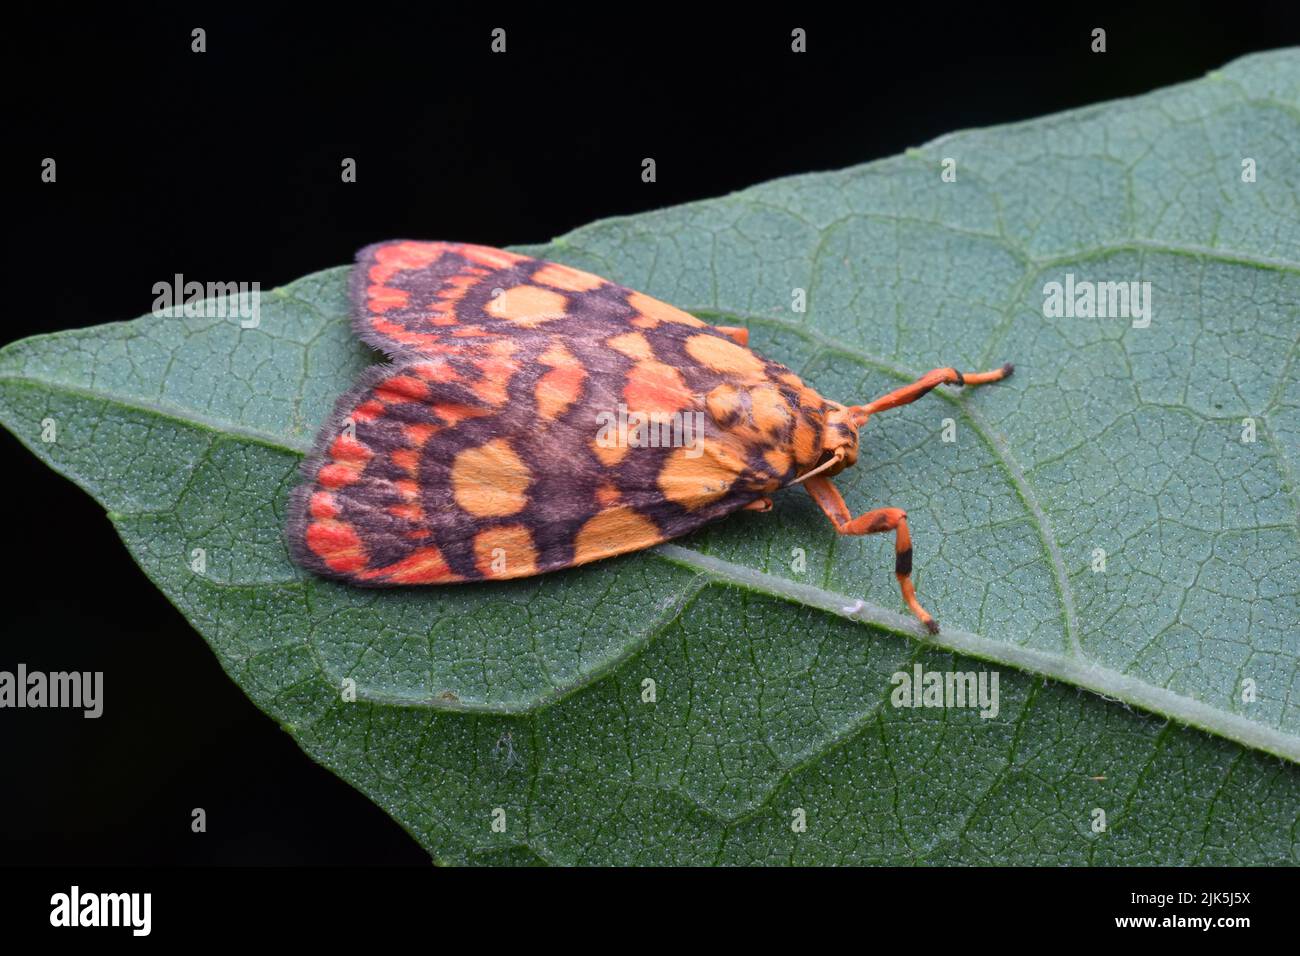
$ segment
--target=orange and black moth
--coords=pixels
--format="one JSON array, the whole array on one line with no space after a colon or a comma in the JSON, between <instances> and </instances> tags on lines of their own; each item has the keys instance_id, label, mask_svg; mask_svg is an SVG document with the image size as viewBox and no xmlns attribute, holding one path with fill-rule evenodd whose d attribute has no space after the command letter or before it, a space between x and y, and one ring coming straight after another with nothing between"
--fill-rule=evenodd
<instances>
[{"instance_id":1,"label":"orange and black moth","mask_svg":"<svg viewBox=\"0 0 1300 956\"><path fill-rule=\"evenodd\" d=\"M891 506L853 517L831 479L858 459L858 431L872 415L913 401L940 384L973 385L1005 379L1013 366L969 375L943 367L865 405L845 405L822 397L789 369L748 349L747 329L712 326L668 304L584 271L498 249L458 243L393 241L362 249L350 281L354 328L360 338L392 359L367 370L326 421L289 502L287 537L294 559L313 572L359 586L427 585L532 576L650 547L742 509L766 511L780 488L802 483L840 534L895 533L896 575L905 602L932 634L938 626L917 600L911 580L912 546L905 511ZM609 417L624 410L635 422L633 440L611 439ZM680 436L683 421L693 424L689 441L636 441L649 428Z\"/></svg>"}]
</instances>

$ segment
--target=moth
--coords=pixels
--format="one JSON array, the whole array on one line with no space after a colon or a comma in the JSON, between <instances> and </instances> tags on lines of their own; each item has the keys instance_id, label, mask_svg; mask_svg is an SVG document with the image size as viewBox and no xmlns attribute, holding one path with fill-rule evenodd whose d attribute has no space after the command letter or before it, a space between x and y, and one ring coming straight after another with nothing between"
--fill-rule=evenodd
<instances>
[{"instance_id":1,"label":"moth","mask_svg":"<svg viewBox=\"0 0 1300 956\"><path fill-rule=\"evenodd\" d=\"M650 547L740 510L768 511L778 489L802 484L841 535L895 533L895 572L904 602L932 634L939 626L918 601L911 579L912 545L905 510L886 506L853 517L831 479L859 458L859 430L874 414L912 402L940 384L971 386L1006 379L1014 367L965 375L942 367L863 406L825 399L789 369L748 349L747 329L710 325L680 309L585 271L494 248L449 242L390 241L361 250L349 281L355 334L392 360L367 369L325 422L289 500L286 535L294 560L318 575L369 588L528 577Z\"/></svg>"}]
</instances>

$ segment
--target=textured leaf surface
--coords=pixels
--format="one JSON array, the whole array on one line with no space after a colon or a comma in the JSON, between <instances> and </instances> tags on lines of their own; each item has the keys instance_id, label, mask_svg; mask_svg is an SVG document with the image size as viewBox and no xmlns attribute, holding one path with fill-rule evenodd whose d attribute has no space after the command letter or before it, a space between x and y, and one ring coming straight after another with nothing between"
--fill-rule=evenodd
<instances>
[{"instance_id":1,"label":"textured leaf surface","mask_svg":"<svg viewBox=\"0 0 1300 956\"><path fill-rule=\"evenodd\" d=\"M955 134L890 161L765 184L721 199L595 224L529 253L587 268L722 323L749 325L752 344L839 401L864 401L938 364L977 369L1015 361L1014 380L968 393L944 390L867 426L861 463L838 481L853 509L899 505L911 514L919 591L945 631L926 641L899 611L888 539L840 539L800 491L781 493L773 514L742 514L658 551L530 581L379 593L315 580L288 561L280 526L298 461L335 398L376 355L351 338L342 267L265 295L258 329L225 318L151 318L25 340L0 351L0 419L36 453L101 501L135 559L205 637L231 676L315 758L370 795L443 862L808 863L1300 863L1300 543L1297 538L1300 291L1300 53L1287 51L1242 60L1194 84L1017 126ZM891 675L919 663L927 670L997 670L1000 713L891 707ZM1043 285L1076 279L1151 282L1154 310L1147 329L1120 319L1044 318ZM940 162L957 159L958 182L940 182ZM339 699L343 678L357 681L359 702ZM206 550L206 573L190 571L192 549ZM1256 160L1257 182L1240 181L1244 157ZM791 311L793 289L807 290L807 312ZM46 418L58 422L58 442L40 441ZM1242 442L1244 418L1254 419L1258 441ZM657 702L642 702L644 679L655 680Z\"/></svg>"}]
</instances>

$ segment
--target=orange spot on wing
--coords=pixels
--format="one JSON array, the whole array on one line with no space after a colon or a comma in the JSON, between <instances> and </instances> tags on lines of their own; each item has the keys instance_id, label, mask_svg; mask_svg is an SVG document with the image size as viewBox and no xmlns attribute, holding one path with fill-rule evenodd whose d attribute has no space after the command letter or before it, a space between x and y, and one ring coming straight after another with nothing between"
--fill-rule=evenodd
<instances>
[{"instance_id":1,"label":"orange spot on wing","mask_svg":"<svg viewBox=\"0 0 1300 956\"><path fill-rule=\"evenodd\" d=\"M461 421L490 414L488 410L473 406L457 403L441 403L432 405L432 409L446 425L453 425Z\"/></svg>"},{"instance_id":2,"label":"orange spot on wing","mask_svg":"<svg viewBox=\"0 0 1300 956\"><path fill-rule=\"evenodd\" d=\"M516 514L524 509L528 500L525 492L531 480L530 471L505 439L494 439L482 445L462 451L456 455L451 468L451 482L455 501L462 510L479 517L498 517Z\"/></svg>"},{"instance_id":3,"label":"orange spot on wing","mask_svg":"<svg viewBox=\"0 0 1300 956\"><path fill-rule=\"evenodd\" d=\"M568 301L566 296L556 291L533 285L519 285L505 290L490 301L484 309L492 317L507 320L524 327L533 327L568 315Z\"/></svg>"},{"instance_id":4,"label":"orange spot on wing","mask_svg":"<svg viewBox=\"0 0 1300 956\"><path fill-rule=\"evenodd\" d=\"M306 529L305 540L307 547L321 559L332 570L342 573L354 572L364 567L367 559L365 550L352 525L336 519L323 519L312 522Z\"/></svg>"},{"instance_id":5,"label":"orange spot on wing","mask_svg":"<svg viewBox=\"0 0 1300 956\"><path fill-rule=\"evenodd\" d=\"M613 555L644 548L663 540L663 535L654 523L628 506L619 506L599 513L587 521L575 536L574 545L574 564L581 564Z\"/></svg>"},{"instance_id":6,"label":"orange spot on wing","mask_svg":"<svg viewBox=\"0 0 1300 956\"><path fill-rule=\"evenodd\" d=\"M503 579L528 576L536 573L537 552L531 533L525 526L518 524L487 529L476 536L474 542L476 566L481 575L487 578Z\"/></svg>"},{"instance_id":7,"label":"orange spot on wing","mask_svg":"<svg viewBox=\"0 0 1300 956\"><path fill-rule=\"evenodd\" d=\"M643 334L636 332L629 332L612 337L605 342L609 347L634 360L653 360L655 356L651 346Z\"/></svg>"},{"instance_id":8,"label":"orange spot on wing","mask_svg":"<svg viewBox=\"0 0 1300 956\"><path fill-rule=\"evenodd\" d=\"M714 421L721 426L730 427L740 421L745 409L742 403L741 390L733 385L725 383L716 387L707 394L705 401L705 405Z\"/></svg>"},{"instance_id":9,"label":"orange spot on wing","mask_svg":"<svg viewBox=\"0 0 1300 956\"><path fill-rule=\"evenodd\" d=\"M415 523L420 522L423 518L423 512L419 504L409 503L390 506L388 509L389 513L396 517Z\"/></svg>"},{"instance_id":10,"label":"orange spot on wing","mask_svg":"<svg viewBox=\"0 0 1300 956\"><path fill-rule=\"evenodd\" d=\"M628 297L628 304L643 315L661 321L699 327L707 325L703 321L679 309L639 292L634 291Z\"/></svg>"},{"instance_id":11,"label":"orange spot on wing","mask_svg":"<svg viewBox=\"0 0 1300 956\"><path fill-rule=\"evenodd\" d=\"M446 382L454 382L462 380L460 375L445 358L440 357L434 360L414 363L405 367L407 370L429 381Z\"/></svg>"},{"instance_id":12,"label":"orange spot on wing","mask_svg":"<svg viewBox=\"0 0 1300 956\"><path fill-rule=\"evenodd\" d=\"M539 378L534 389L538 413L543 419L552 420L560 415L577 400L581 393L583 384L587 376L585 370L579 365L557 366Z\"/></svg>"},{"instance_id":13,"label":"orange spot on wing","mask_svg":"<svg viewBox=\"0 0 1300 956\"><path fill-rule=\"evenodd\" d=\"M392 461L399 467L414 477L417 475L419 457L418 450L407 448L393 451L390 456Z\"/></svg>"},{"instance_id":14,"label":"orange spot on wing","mask_svg":"<svg viewBox=\"0 0 1300 956\"><path fill-rule=\"evenodd\" d=\"M518 363L508 358L489 357L476 363L482 377L470 386L475 395L486 403L494 406L503 404L507 400L509 381L519 369Z\"/></svg>"},{"instance_id":15,"label":"orange spot on wing","mask_svg":"<svg viewBox=\"0 0 1300 956\"><path fill-rule=\"evenodd\" d=\"M428 397L428 387L426 383L417 377L406 375L395 375L378 384L375 390L376 399L388 403L400 403L422 401Z\"/></svg>"},{"instance_id":16,"label":"orange spot on wing","mask_svg":"<svg viewBox=\"0 0 1300 956\"><path fill-rule=\"evenodd\" d=\"M650 415L670 415L694 405L694 396L688 387L680 371L663 363L651 360L639 362L629 370L623 394L629 410Z\"/></svg>"},{"instance_id":17,"label":"orange spot on wing","mask_svg":"<svg viewBox=\"0 0 1300 956\"><path fill-rule=\"evenodd\" d=\"M628 452L628 445L612 443L600 444L599 436L591 441L590 448L602 465L606 467L612 467L620 463Z\"/></svg>"},{"instance_id":18,"label":"orange spot on wing","mask_svg":"<svg viewBox=\"0 0 1300 956\"><path fill-rule=\"evenodd\" d=\"M393 583L404 584L423 584L442 583L460 579L447 564L440 551L436 547L428 546L415 551L407 557L393 564L376 570L371 576L385 578Z\"/></svg>"},{"instance_id":19,"label":"orange spot on wing","mask_svg":"<svg viewBox=\"0 0 1300 956\"><path fill-rule=\"evenodd\" d=\"M317 474L317 482L328 489L337 489L355 483L359 478L364 466L359 462L336 463L325 464Z\"/></svg>"},{"instance_id":20,"label":"orange spot on wing","mask_svg":"<svg viewBox=\"0 0 1300 956\"><path fill-rule=\"evenodd\" d=\"M405 307L409 301L409 292L381 285L371 285L368 290L368 296L367 305L370 311L382 313L394 308Z\"/></svg>"},{"instance_id":21,"label":"orange spot on wing","mask_svg":"<svg viewBox=\"0 0 1300 956\"><path fill-rule=\"evenodd\" d=\"M472 288L482 282L482 277L488 274L487 270L474 268L448 278L444 287L438 292L438 299L448 308L448 314L454 314L454 307L465 295Z\"/></svg>"},{"instance_id":22,"label":"orange spot on wing","mask_svg":"<svg viewBox=\"0 0 1300 956\"><path fill-rule=\"evenodd\" d=\"M477 245L464 244L456 247L457 251L467 259L494 270L508 268L526 259L527 257L496 248Z\"/></svg>"},{"instance_id":23,"label":"orange spot on wing","mask_svg":"<svg viewBox=\"0 0 1300 956\"><path fill-rule=\"evenodd\" d=\"M384 246L376 250L374 255L375 263L369 270L369 277L374 283L383 284L393 275L400 271L424 268L440 257L447 247L441 243L400 242Z\"/></svg>"},{"instance_id":24,"label":"orange spot on wing","mask_svg":"<svg viewBox=\"0 0 1300 956\"><path fill-rule=\"evenodd\" d=\"M595 494L597 503L603 508L607 508L614 504L621 496L619 489L611 483L605 483L598 487Z\"/></svg>"},{"instance_id":25,"label":"orange spot on wing","mask_svg":"<svg viewBox=\"0 0 1300 956\"><path fill-rule=\"evenodd\" d=\"M333 494L323 491L317 491L310 497L309 512L312 518L320 519L337 517L339 513L338 504Z\"/></svg>"},{"instance_id":26,"label":"orange spot on wing","mask_svg":"<svg viewBox=\"0 0 1300 956\"><path fill-rule=\"evenodd\" d=\"M339 435L331 445L329 453L337 462L364 462L373 457L373 451L348 433L344 432Z\"/></svg>"},{"instance_id":27,"label":"orange spot on wing","mask_svg":"<svg viewBox=\"0 0 1300 956\"><path fill-rule=\"evenodd\" d=\"M375 332L382 336L403 344L416 346L426 351L445 351L446 347L438 342L437 336L427 333L412 331L402 324L391 322L378 316L371 316L370 323Z\"/></svg>"},{"instance_id":28,"label":"orange spot on wing","mask_svg":"<svg viewBox=\"0 0 1300 956\"><path fill-rule=\"evenodd\" d=\"M423 423L406 425L404 430L407 441L412 446L418 448L423 446L438 429L435 425Z\"/></svg>"},{"instance_id":29,"label":"orange spot on wing","mask_svg":"<svg viewBox=\"0 0 1300 956\"><path fill-rule=\"evenodd\" d=\"M594 290L608 284L607 281L593 274L556 263L548 263L532 274L531 281L569 292L582 292Z\"/></svg>"},{"instance_id":30,"label":"orange spot on wing","mask_svg":"<svg viewBox=\"0 0 1300 956\"><path fill-rule=\"evenodd\" d=\"M687 339L685 343L685 349L690 356L701 364L716 371L748 379L765 377L765 366L762 360L751 351L723 337L710 334L696 334Z\"/></svg>"},{"instance_id":31,"label":"orange spot on wing","mask_svg":"<svg viewBox=\"0 0 1300 956\"><path fill-rule=\"evenodd\" d=\"M780 389L767 383L744 387L725 383L710 391L706 398L705 403L714 422L744 441L761 447L785 440L786 433L795 415Z\"/></svg>"},{"instance_id":32,"label":"orange spot on wing","mask_svg":"<svg viewBox=\"0 0 1300 956\"><path fill-rule=\"evenodd\" d=\"M539 363L554 367L576 363L576 359L559 338L551 339L546 350L536 359Z\"/></svg>"},{"instance_id":33,"label":"orange spot on wing","mask_svg":"<svg viewBox=\"0 0 1300 956\"><path fill-rule=\"evenodd\" d=\"M674 449L667 458L659 474L657 483L664 496L690 510L695 510L724 496L746 467L743 456L727 444L714 440L704 440L702 453L694 458L695 449L688 447Z\"/></svg>"}]
</instances>

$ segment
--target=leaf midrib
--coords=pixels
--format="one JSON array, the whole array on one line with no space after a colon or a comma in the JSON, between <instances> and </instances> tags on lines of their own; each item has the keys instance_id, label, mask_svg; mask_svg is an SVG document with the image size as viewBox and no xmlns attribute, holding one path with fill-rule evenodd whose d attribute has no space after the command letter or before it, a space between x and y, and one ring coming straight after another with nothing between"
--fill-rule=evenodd
<instances>
[{"instance_id":1,"label":"leaf midrib","mask_svg":"<svg viewBox=\"0 0 1300 956\"><path fill-rule=\"evenodd\" d=\"M1054 652L1043 651L985 637L956 628L944 627L936 637L922 636L912 620L901 613L845 595L760 572L672 544L659 545L653 552L672 562L707 572L716 580L743 587L912 638L926 644L1061 681L1201 729L1213 734L1300 763L1300 738L1089 661Z\"/></svg>"}]
</instances>

